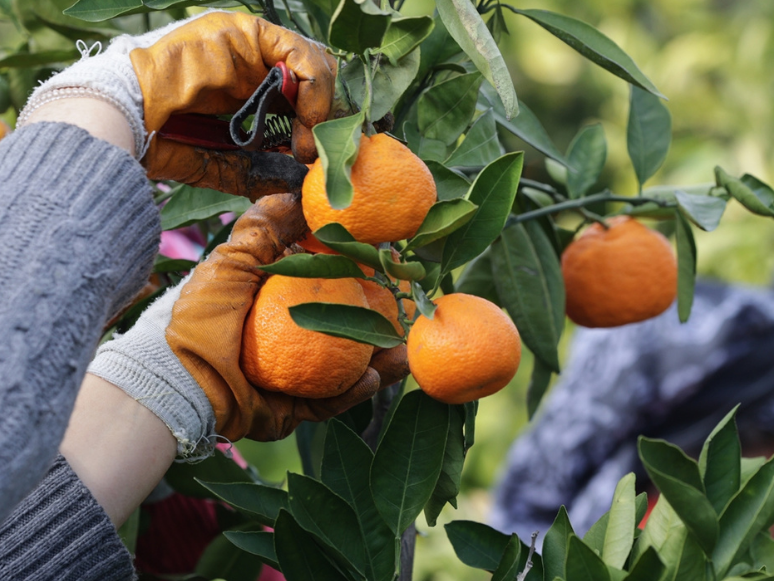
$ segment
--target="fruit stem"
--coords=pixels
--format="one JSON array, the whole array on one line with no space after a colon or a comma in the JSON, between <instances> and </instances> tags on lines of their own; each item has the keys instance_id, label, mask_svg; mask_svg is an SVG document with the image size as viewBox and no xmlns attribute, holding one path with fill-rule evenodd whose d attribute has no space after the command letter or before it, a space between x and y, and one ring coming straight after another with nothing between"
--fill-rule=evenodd
<instances>
[{"instance_id":1,"label":"fruit stem","mask_svg":"<svg viewBox=\"0 0 774 581\"><path fill-rule=\"evenodd\" d=\"M609 226L602 216L599 215L590 211L582 207L577 210L584 218L586 222L594 222L600 224L605 230L609 230Z\"/></svg>"}]
</instances>

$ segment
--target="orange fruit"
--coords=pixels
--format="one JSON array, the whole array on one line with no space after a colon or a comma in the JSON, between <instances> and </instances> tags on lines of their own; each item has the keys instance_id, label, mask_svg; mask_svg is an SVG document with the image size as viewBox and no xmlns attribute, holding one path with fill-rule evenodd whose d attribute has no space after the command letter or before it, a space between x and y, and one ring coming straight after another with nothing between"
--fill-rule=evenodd
<instances>
[{"instance_id":1,"label":"orange fruit","mask_svg":"<svg viewBox=\"0 0 774 581\"><path fill-rule=\"evenodd\" d=\"M297 241L297 244L309 252L313 253L332 254L338 254L338 253L321 242L310 232L308 232L304 237Z\"/></svg>"},{"instance_id":2,"label":"orange fruit","mask_svg":"<svg viewBox=\"0 0 774 581\"><path fill-rule=\"evenodd\" d=\"M0 140L1 140L9 134L10 134L11 130L10 128L4 121L0 120Z\"/></svg>"},{"instance_id":3,"label":"orange fruit","mask_svg":"<svg viewBox=\"0 0 774 581\"><path fill-rule=\"evenodd\" d=\"M327 198L322 161L318 158L305 178L302 188L302 204L305 217L310 229L314 231L332 222L340 222L359 242L375 244L406 239L414 235L437 197L435 182L427 166L402 143L384 134L378 134L371 137L362 136L358 156L352 167L353 200L349 207L341 210L332 209Z\"/></svg>"},{"instance_id":4,"label":"orange fruit","mask_svg":"<svg viewBox=\"0 0 774 581\"><path fill-rule=\"evenodd\" d=\"M588 327L613 327L646 320L665 311L675 299L677 287L677 263L670 243L662 234L650 229L628 216L619 216L608 220L609 229L594 223L566 248L562 256L562 269L566 291L566 313L573 322Z\"/></svg>"},{"instance_id":5,"label":"orange fruit","mask_svg":"<svg viewBox=\"0 0 774 581\"><path fill-rule=\"evenodd\" d=\"M374 282L360 279L356 279L363 289L365 295L371 309L376 310L391 321L399 335L403 336L404 332L402 327L398 319L399 312L397 302L392 292L386 288ZM403 307L409 320L413 320L416 309L415 303L409 299L401 299ZM400 281L399 288L402 292L410 293L410 285L408 281ZM361 267L364 271L369 267Z\"/></svg>"},{"instance_id":6,"label":"orange fruit","mask_svg":"<svg viewBox=\"0 0 774 581\"><path fill-rule=\"evenodd\" d=\"M346 304L368 308L368 303L361 287L354 279L309 279L274 275L269 277L260 291L246 320L243 332L240 366L249 382L266 390L281 392L298 397L321 398L337 395L350 388L366 372L374 347L347 339L335 337L301 328L290 317L288 307L307 302L322 302Z\"/></svg>"},{"instance_id":7,"label":"orange fruit","mask_svg":"<svg viewBox=\"0 0 774 581\"><path fill-rule=\"evenodd\" d=\"M510 318L495 304L482 298L461 293L454 293L437 298L434 302L437 307L433 319L420 315L410 330L407 343L409 367L420 388L433 398L449 404L461 404L493 394L507 385L514 376L519 366L521 355L521 343L519 333Z\"/></svg>"}]
</instances>

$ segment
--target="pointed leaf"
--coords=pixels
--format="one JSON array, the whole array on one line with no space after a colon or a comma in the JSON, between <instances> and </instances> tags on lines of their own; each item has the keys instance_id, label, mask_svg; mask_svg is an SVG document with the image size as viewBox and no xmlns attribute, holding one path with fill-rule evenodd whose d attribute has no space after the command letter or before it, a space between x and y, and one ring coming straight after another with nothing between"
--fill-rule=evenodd
<instances>
[{"instance_id":1,"label":"pointed leaf","mask_svg":"<svg viewBox=\"0 0 774 581\"><path fill-rule=\"evenodd\" d=\"M365 278L365 274L352 260L344 256L320 254L309 254L302 253L287 256L272 264L261 266L260 270L273 274L278 274L291 277L314 278Z\"/></svg>"},{"instance_id":2,"label":"pointed leaf","mask_svg":"<svg viewBox=\"0 0 774 581\"><path fill-rule=\"evenodd\" d=\"M39 67L62 63L69 63L78 58L80 53L76 50L52 50L32 53L26 52L19 52L0 59L0 68L22 68Z\"/></svg>"},{"instance_id":3,"label":"pointed leaf","mask_svg":"<svg viewBox=\"0 0 774 581\"><path fill-rule=\"evenodd\" d=\"M394 536L379 514L370 491L369 475L373 454L364 441L351 430L334 418L330 421L326 437L321 476L323 482L352 506L357 516L359 529L365 541L366 557L366 578L378 581L389 581L394 576L395 554Z\"/></svg>"},{"instance_id":4,"label":"pointed leaf","mask_svg":"<svg viewBox=\"0 0 774 581\"><path fill-rule=\"evenodd\" d=\"M574 534L566 509L562 505L553 523L546 534L543 543L543 562L546 579L554 579L555 577L564 578L565 574L565 570L564 565L566 560L569 541L570 537Z\"/></svg>"},{"instance_id":5,"label":"pointed leaf","mask_svg":"<svg viewBox=\"0 0 774 581\"><path fill-rule=\"evenodd\" d=\"M590 25L570 17L544 10L519 10L512 10L529 18L580 53L588 59L626 81L660 97L664 97L652 83L640 70L633 60L613 41Z\"/></svg>"},{"instance_id":6,"label":"pointed leaf","mask_svg":"<svg viewBox=\"0 0 774 581\"><path fill-rule=\"evenodd\" d=\"M718 537L718 525L713 508L706 496L697 463L686 455L677 447L662 440L652 440L641 436L638 441L639 455L650 477L706 553L711 554Z\"/></svg>"},{"instance_id":7,"label":"pointed leaf","mask_svg":"<svg viewBox=\"0 0 774 581\"><path fill-rule=\"evenodd\" d=\"M567 155L568 164L576 170L567 173L567 187L571 198L578 198L586 194L596 182L603 169L607 154L607 146L603 128L600 123L582 128L570 144Z\"/></svg>"},{"instance_id":8,"label":"pointed leaf","mask_svg":"<svg viewBox=\"0 0 774 581\"><path fill-rule=\"evenodd\" d=\"M214 190L182 185L175 189L171 198L161 210L161 230L169 230L189 225L199 221L214 217L227 212L243 213L253 204L244 197L227 194Z\"/></svg>"},{"instance_id":9,"label":"pointed leaf","mask_svg":"<svg viewBox=\"0 0 774 581\"><path fill-rule=\"evenodd\" d=\"M527 396L527 408L528 418L532 419L550 384L552 374L552 370L538 357L534 357L533 368L528 387Z\"/></svg>"},{"instance_id":10,"label":"pointed leaf","mask_svg":"<svg viewBox=\"0 0 774 581\"><path fill-rule=\"evenodd\" d=\"M180 259L172 259L159 254L156 258L153 269L153 273L175 273L189 271L195 267L197 263L196 261Z\"/></svg>"},{"instance_id":11,"label":"pointed leaf","mask_svg":"<svg viewBox=\"0 0 774 581\"><path fill-rule=\"evenodd\" d=\"M437 307L427 296L421 286L414 280L411 285L413 298L417 308L421 315L426 317L429 319L433 319L434 314Z\"/></svg>"},{"instance_id":12,"label":"pointed leaf","mask_svg":"<svg viewBox=\"0 0 774 581\"><path fill-rule=\"evenodd\" d=\"M470 183L464 175L448 168L439 162L430 160L425 163L432 174L436 185L438 200L449 200L464 197L470 188Z\"/></svg>"},{"instance_id":13,"label":"pointed leaf","mask_svg":"<svg viewBox=\"0 0 774 581\"><path fill-rule=\"evenodd\" d=\"M573 535L569 538L567 557L565 568L566 573L565 577L566 581L610 581L610 576L607 567L600 557L591 549L584 544L578 537Z\"/></svg>"},{"instance_id":14,"label":"pointed leaf","mask_svg":"<svg viewBox=\"0 0 774 581\"><path fill-rule=\"evenodd\" d=\"M484 167L502 155L504 151L499 141L496 128L495 119L492 109L489 109L475 121L465 135L464 139L444 163L446 166L475 167Z\"/></svg>"},{"instance_id":15,"label":"pointed leaf","mask_svg":"<svg viewBox=\"0 0 774 581\"><path fill-rule=\"evenodd\" d=\"M446 274L479 255L500 235L514 201L523 165L523 151L507 154L491 163L479 173L470 190L468 198L470 202L478 205L477 211L469 222L449 236L445 245L442 260L442 273Z\"/></svg>"},{"instance_id":16,"label":"pointed leaf","mask_svg":"<svg viewBox=\"0 0 774 581\"><path fill-rule=\"evenodd\" d=\"M77 18L90 22L98 22L110 19L115 17L143 7L143 0L114 0L107 4L104 0L79 0L68 8L64 10L64 14L72 17Z\"/></svg>"},{"instance_id":17,"label":"pointed leaf","mask_svg":"<svg viewBox=\"0 0 774 581\"><path fill-rule=\"evenodd\" d=\"M329 40L332 45L348 52L363 54L366 49L377 47L381 44L391 20L390 14L381 10L371 0L341 0L331 19L329 34Z\"/></svg>"},{"instance_id":18,"label":"pointed leaf","mask_svg":"<svg viewBox=\"0 0 774 581\"><path fill-rule=\"evenodd\" d=\"M504 107L507 120L519 114L518 102L513 83L506 64L491 34L478 13L475 5L468 0L436 0L436 8L451 37L455 40L473 62L485 79L495 87Z\"/></svg>"},{"instance_id":19,"label":"pointed leaf","mask_svg":"<svg viewBox=\"0 0 774 581\"><path fill-rule=\"evenodd\" d=\"M713 557L716 573L721 578L728 570L748 549L758 533L767 529L774 523L774 458L762 466L744 485L730 502L720 517L720 533Z\"/></svg>"},{"instance_id":20,"label":"pointed leaf","mask_svg":"<svg viewBox=\"0 0 774 581\"><path fill-rule=\"evenodd\" d=\"M492 572L496 570L510 541L510 536L502 533L485 524L472 521L458 520L443 526L458 558L465 564L471 567L482 569Z\"/></svg>"},{"instance_id":21,"label":"pointed leaf","mask_svg":"<svg viewBox=\"0 0 774 581\"><path fill-rule=\"evenodd\" d=\"M197 498L205 498L214 499L219 497L200 484L196 479L208 482L227 483L254 483L255 479L250 474L235 463L231 458L226 456L223 452L216 450L214 454L202 461L194 464L188 463L173 463L167 471L164 477L165 481L176 491L186 496Z\"/></svg>"},{"instance_id":22,"label":"pointed leaf","mask_svg":"<svg viewBox=\"0 0 774 581\"><path fill-rule=\"evenodd\" d=\"M416 17L393 17L383 39L382 43L379 49L390 61L395 66L398 60L409 53L422 43L431 33L434 27L433 19L428 16L420 16Z\"/></svg>"},{"instance_id":23,"label":"pointed leaf","mask_svg":"<svg viewBox=\"0 0 774 581\"><path fill-rule=\"evenodd\" d=\"M602 554L604 547L605 536L610 515L609 511L607 511L590 527L583 537L583 542L596 553L600 556Z\"/></svg>"},{"instance_id":24,"label":"pointed leaf","mask_svg":"<svg viewBox=\"0 0 774 581\"><path fill-rule=\"evenodd\" d=\"M431 139L421 134L418 125L415 123L407 121L403 126L404 137L410 150L424 161L435 161L440 163L447 158L452 149L443 141L436 139Z\"/></svg>"},{"instance_id":25,"label":"pointed leaf","mask_svg":"<svg viewBox=\"0 0 774 581\"><path fill-rule=\"evenodd\" d=\"M750 553L754 561L753 566L758 569L765 567L767 571L774 572L774 540L768 531L762 531L756 536L751 545Z\"/></svg>"},{"instance_id":26,"label":"pointed leaf","mask_svg":"<svg viewBox=\"0 0 774 581\"><path fill-rule=\"evenodd\" d=\"M325 187L328 200L333 209L344 209L350 205L353 195L353 188L351 180L351 168L358 154L362 125L364 121L363 112L357 114L316 124L313 129L313 136L325 175ZM350 2L355 0L342 0L342 4L346 2Z\"/></svg>"},{"instance_id":27,"label":"pointed leaf","mask_svg":"<svg viewBox=\"0 0 774 581\"><path fill-rule=\"evenodd\" d=\"M279 512L274 531L275 549L281 571L287 581L307 581L311 579L323 581L341 581L345 578L339 570L327 559L324 552L315 542L314 537L298 525L291 514L284 509Z\"/></svg>"},{"instance_id":28,"label":"pointed leaf","mask_svg":"<svg viewBox=\"0 0 774 581\"><path fill-rule=\"evenodd\" d=\"M421 391L413 391L403 397L377 449L371 469L371 490L378 510L394 534L398 536L415 520L432 494L442 467L449 422L449 406L432 399Z\"/></svg>"},{"instance_id":29,"label":"pointed leaf","mask_svg":"<svg viewBox=\"0 0 774 581\"><path fill-rule=\"evenodd\" d=\"M736 199L750 211L756 214L769 217L774 216L774 191L764 183L748 174L741 179L731 176L718 166L715 169L716 181L718 185L726 188L730 195Z\"/></svg>"},{"instance_id":30,"label":"pointed leaf","mask_svg":"<svg viewBox=\"0 0 774 581\"><path fill-rule=\"evenodd\" d=\"M708 498L719 516L727 504L739 489L741 482L740 466L741 460L741 446L735 421L735 414L740 406L736 405L713 430L704 443L699 460L699 466Z\"/></svg>"},{"instance_id":31,"label":"pointed leaf","mask_svg":"<svg viewBox=\"0 0 774 581\"><path fill-rule=\"evenodd\" d=\"M243 483L220 483L199 481L200 484L218 497L232 506L255 517L259 522L268 526L273 526L280 510L288 507L288 494L283 490L259 484Z\"/></svg>"},{"instance_id":32,"label":"pointed leaf","mask_svg":"<svg viewBox=\"0 0 774 581\"><path fill-rule=\"evenodd\" d=\"M515 581L520 571L519 568L522 544L518 536L514 533L510 537L496 570L493 572L492 581Z\"/></svg>"},{"instance_id":33,"label":"pointed leaf","mask_svg":"<svg viewBox=\"0 0 774 581\"><path fill-rule=\"evenodd\" d=\"M288 473L289 503L290 511L299 526L319 539L346 559L347 563L354 567L359 573L364 574L366 569L366 556L364 540L354 511L350 505L320 482L310 477L292 473Z\"/></svg>"},{"instance_id":34,"label":"pointed leaf","mask_svg":"<svg viewBox=\"0 0 774 581\"><path fill-rule=\"evenodd\" d=\"M391 348L403 343L403 339L396 331L391 322L378 312L367 308L343 304L315 302L316 303L304 303L289 307L290 316L296 324L305 329L324 333L336 337L340 337L384 348Z\"/></svg>"},{"instance_id":35,"label":"pointed leaf","mask_svg":"<svg viewBox=\"0 0 774 581\"><path fill-rule=\"evenodd\" d=\"M455 284L457 292L478 296L486 299L500 306L501 304L495 284L492 270L491 249L487 249L483 253L468 264L460 275Z\"/></svg>"},{"instance_id":36,"label":"pointed leaf","mask_svg":"<svg viewBox=\"0 0 774 581\"><path fill-rule=\"evenodd\" d=\"M497 294L516 325L526 346L553 371L560 372L557 347L564 326L564 286L559 261L548 238L538 224L532 221L512 225L503 230L501 238L492 245L492 262Z\"/></svg>"},{"instance_id":37,"label":"pointed leaf","mask_svg":"<svg viewBox=\"0 0 774 581\"><path fill-rule=\"evenodd\" d=\"M630 111L627 129L627 146L629 155L634 167L640 187L659 169L667 155L671 140L671 115L660 99L656 96L635 86L631 86Z\"/></svg>"},{"instance_id":38,"label":"pointed leaf","mask_svg":"<svg viewBox=\"0 0 774 581\"><path fill-rule=\"evenodd\" d=\"M379 256L385 273L394 278L405 280L420 280L424 278L426 274L424 267L420 262L397 262L393 260L391 251L388 249L380 249Z\"/></svg>"},{"instance_id":39,"label":"pointed leaf","mask_svg":"<svg viewBox=\"0 0 774 581\"><path fill-rule=\"evenodd\" d=\"M201 579L226 578L230 581L254 581L260 574L263 564L259 557L243 550L234 544L223 534L219 534L207 547L199 558L194 571L195 577Z\"/></svg>"},{"instance_id":40,"label":"pointed leaf","mask_svg":"<svg viewBox=\"0 0 774 581\"><path fill-rule=\"evenodd\" d=\"M696 273L697 251L693 233L689 222L684 217L680 211L676 211L675 216L678 269L678 287L677 291L678 311L680 322L686 322L690 316L694 295Z\"/></svg>"},{"instance_id":41,"label":"pointed leaf","mask_svg":"<svg viewBox=\"0 0 774 581\"><path fill-rule=\"evenodd\" d=\"M420 98L417 106L418 126L422 135L430 139L439 140L451 146L468 126L474 114L477 99L478 91L483 79L479 73L469 73L460 75L439 83L426 90Z\"/></svg>"},{"instance_id":42,"label":"pointed leaf","mask_svg":"<svg viewBox=\"0 0 774 581\"><path fill-rule=\"evenodd\" d=\"M625 578L624 581L661 581L667 569L660 559L655 549L650 545L644 552Z\"/></svg>"},{"instance_id":43,"label":"pointed leaf","mask_svg":"<svg viewBox=\"0 0 774 581\"><path fill-rule=\"evenodd\" d=\"M274 533L262 531L257 532L237 531L226 531L223 533L229 541L242 550L252 554L258 556L262 562L276 569L280 569L274 547Z\"/></svg>"},{"instance_id":44,"label":"pointed leaf","mask_svg":"<svg viewBox=\"0 0 774 581\"><path fill-rule=\"evenodd\" d=\"M442 238L466 224L473 216L478 207L468 200L461 198L436 202L430 209L426 217L414 236L409 241L403 252L425 245Z\"/></svg>"},{"instance_id":45,"label":"pointed leaf","mask_svg":"<svg viewBox=\"0 0 774 581\"><path fill-rule=\"evenodd\" d=\"M295 430L296 442L302 465L303 473L309 476L315 477L319 477L322 455L322 449L327 429L327 422L318 422L302 421Z\"/></svg>"},{"instance_id":46,"label":"pointed leaf","mask_svg":"<svg viewBox=\"0 0 774 581\"><path fill-rule=\"evenodd\" d=\"M330 223L317 230L313 233L318 240L327 246L343 255L353 259L357 262L371 267L381 272L382 268L377 249L370 245L355 241L354 237L341 225L337 223Z\"/></svg>"},{"instance_id":47,"label":"pointed leaf","mask_svg":"<svg viewBox=\"0 0 774 581\"><path fill-rule=\"evenodd\" d=\"M635 520L635 477L633 473L628 473L617 484L610 509L608 523L605 533L602 556L605 563L610 566L619 569L623 569L632 547L634 540L634 532L637 524Z\"/></svg>"},{"instance_id":48,"label":"pointed leaf","mask_svg":"<svg viewBox=\"0 0 774 581\"><path fill-rule=\"evenodd\" d=\"M450 420L441 472L430 500L424 510L426 519L429 526L435 526L439 514L448 501L456 508L456 498L460 491L462 471L465 455L465 444L463 430L465 410L463 406L453 406L450 412Z\"/></svg>"},{"instance_id":49,"label":"pointed leaf","mask_svg":"<svg viewBox=\"0 0 774 581\"><path fill-rule=\"evenodd\" d=\"M723 214L728 201L718 196L689 194L680 190L676 190L674 196L680 208L689 219L701 229L707 231L713 231L718 225Z\"/></svg>"}]
</instances>

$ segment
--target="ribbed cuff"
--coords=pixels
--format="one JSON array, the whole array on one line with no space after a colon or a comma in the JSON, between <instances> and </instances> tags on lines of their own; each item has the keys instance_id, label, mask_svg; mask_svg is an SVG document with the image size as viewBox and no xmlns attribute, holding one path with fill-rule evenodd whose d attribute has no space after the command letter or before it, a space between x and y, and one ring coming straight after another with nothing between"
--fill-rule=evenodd
<instances>
[{"instance_id":1,"label":"ribbed cuff","mask_svg":"<svg viewBox=\"0 0 774 581\"><path fill-rule=\"evenodd\" d=\"M35 490L20 503L14 511L0 526L0 579L18 581L128 581L136 579L130 556L105 512L99 505L62 456L58 456L45 478Z\"/></svg>"}]
</instances>

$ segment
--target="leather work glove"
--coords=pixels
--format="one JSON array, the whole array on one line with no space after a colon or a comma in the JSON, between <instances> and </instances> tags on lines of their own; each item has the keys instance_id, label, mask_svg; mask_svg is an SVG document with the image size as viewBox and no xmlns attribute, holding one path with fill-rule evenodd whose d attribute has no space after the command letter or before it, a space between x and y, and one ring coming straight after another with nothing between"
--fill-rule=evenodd
<instances>
[{"instance_id":1,"label":"leather work glove","mask_svg":"<svg viewBox=\"0 0 774 581\"><path fill-rule=\"evenodd\" d=\"M288 436L301 421L320 421L334 416L371 397L378 391L408 374L405 345L374 354L365 373L348 391L333 397L318 399L300 398L263 390L249 383L240 369L239 362L244 321L266 276L258 267L278 260L292 242L299 239L308 231L297 195L281 194L261 199L236 222L229 242L221 245L180 284L159 298L126 334L101 346L89 371L118 386L161 418L178 440L180 456L196 457L212 448L214 432L232 441L245 437L263 441L277 440Z\"/></svg>"},{"instance_id":2,"label":"leather work glove","mask_svg":"<svg viewBox=\"0 0 774 581\"><path fill-rule=\"evenodd\" d=\"M135 136L135 149L151 179L167 179L247 197L253 201L264 195L299 191L307 170L304 164L313 162L317 155L311 128L328 118L335 89L336 61L322 46L280 26L241 12L211 11L138 36L119 35L102 55L87 58L91 50L83 49L84 58L47 81L35 90L19 119L22 125L33 109L52 99L70 95L100 98L115 105L126 115ZM236 151L218 151L162 139L157 133L171 115L189 113L212 115L234 114L254 92L274 65L283 60L299 81L292 136L292 148L295 158L279 153Z\"/></svg>"}]
</instances>

